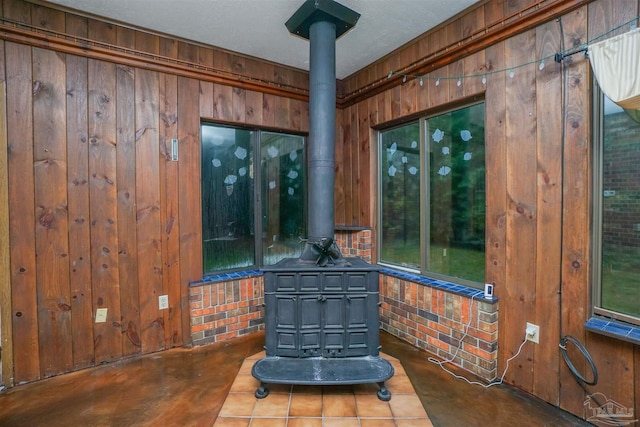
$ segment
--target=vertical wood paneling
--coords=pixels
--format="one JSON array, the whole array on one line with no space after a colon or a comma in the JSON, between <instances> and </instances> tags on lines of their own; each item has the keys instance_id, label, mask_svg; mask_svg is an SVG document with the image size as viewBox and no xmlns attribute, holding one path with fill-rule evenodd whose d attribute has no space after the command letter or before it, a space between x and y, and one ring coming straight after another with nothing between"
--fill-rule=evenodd
<instances>
[{"instance_id":1,"label":"vertical wood paneling","mask_svg":"<svg viewBox=\"0 0 640 427\"><path fill-rule=\"evenodd\" d=\"M135 140L136 154L136 201L138 269L140 317L140 326L142 349L144 353L155 351L163 348L165 337L163 315L159 312L158 298L162 293L162 262L160 212L159 159L160 152L158 134L159 123L158 106L158 73L137 69L135 79L136 96L135 109L136 136Z\"/></svg>"},{"instance_id":2,"label":"vertical wood paneling","mask_svg":"<svg viewBox=\"0 0 640 427\"><path fill-rule=\"evenodd\" d=\"M96 323L94 327L94 340L95 364L119 359L122 355L122 349L119 270L118 255L117 191L116 142L117 138L116 125L116 65L94 60L89 60L88 68L89 94L88 114L89 120L89 153L91 232L91 251L94 309L101 308L108 308L107 322L103 323Z\"/></svg>"},{"instance_id":3,"label":"vertical wood paneling","mask_svg":"<svg viewBox=\"0 0 640 427\"><path fill-rule=\"evenodd\" d=\"M116 149L118 202L117 206L118 224L118 250L119 282L126 285L121 286L120 302L123 357L141 353L139 289L138 278L138 260L136 222L136 157L134 105L135 101L135 86L134 79L135 71L132 67L124 65L117 65L117 99L116 103L117 125L117 142ZM118 45L130 48L136 48L136 33L132 30L118 27L117 32L117 41Z\"/></svg>"},{"instance_id":4,"label":"vertical wood paneling","mask_svg":"<svg viewBox=\"0 0 640 427\"><path fill-rule=\"evenodd\" d=\"M486 202L486 233L485 278L486 282L494 285L495 295L502 301L506 301L508 284L506 280L506 256L507 244L506 240L507 220L507 177L505 120L506 112L506 82L504 73L498 73L487 79L487 85L485 105L492 108L485 108L485 132ZM503 69L505 64L504 43L499 43L486 50L486 56L489 69ZM506 348L506 334L498 332L499 348ZM504 369L504 361L499 352L498 367L499 372ZM499 324L504 324L504 310L499 310Z\"/></svg>"},{"instance_id":5,"label":"vertical wood paneling","mask_svg":"<svg viewBox=\"0 0 640 427\"><path fill-rule=\"evenodd\" d=\"M213 89L214 103L213 118L219 120L228 121L232 121L232 97L233 99L232 87L215 83Z\"/></svg>"},{"instance_id":6,"label":"vertical wood paneling","mask_svg":"<svg viewBox=\"0 0 640 427\"><path fill-rule=\"evenodd\" d=\"M402 117L401 106L401 102L402 90L401 86L395 86L395 87L387 91L388 95L386 102L390 102L390 119L396 119Z\"/></svg>"},{"instance_id":7,"label":"vertical wood paneling","mask_svg":"<svg viewBox=\"0 0 640 427\"><path fill-rule=\"evenodd\" d=\"M31 24L31 4L26 2L23 0L3 0L3 16L16 21Z\"/></svg>"},{"instance_id":8,"label":"vertical wood paneling","mask_svg":"<svg viewBox=\"0 0 640 427\"><path fill-rule=\"evenodd\" d=\"M537 137L537 215L538 221L536 241L536 261L535 317L533 323L546 326L540 332L540 342L552 343L558 341L559 333L559 321L558 294L560 285L561 220L562 204L562 136L561 121L556 119L558 111L550 106L559 106L563 103L560 65L553 61L547 61L542 71L536 63L537 71L536 85ZM560 358L557 349L550 345L534 346L534 377L533 392L545 400L557 404L560 381L550 381L549 378L558 378ZM536 58L543 58L554 54L560 45L559 26L555 21L536 29ZM546 363L535 363L543 359Z\"/></svg>"},{"instance_id":9,"label":"vertical wood paneling","mask_svg":"<svg viewBox=\"0 0 640 427\"><path fill-rule=\"evenodd\" d=\"M117 67L112 64L89 59L88 66L89 97L88 101L89 145L89 176L91 224L91 248L93 312L94 316L97 308L108 308L107 322L94 324L94 364L120 359L122 351L119 268L118 248L117 195L117 161L116 144L117 138L116 97ZM90 39L113 44L117 43L117 28L110 24L96 20L90 19L88 33Z\"/></svg>"},{"instance_id":10,"label":"vertical wood paneling","mask_svg":"<svg viewBox=\"0 0 640 427\"><path fill-rule=\"evenodd\" d=\"M11 235L11 296L10 324L16 336L16 381L26 381L158 349L190 342L188 282L202 277L199 191L183 192L183 188L199 189L199 117L205 115L226 121L303 132L308 132L308 103L223 85L203 84L203 91L193 89L202 82L184 78L179 86L177 77L134 69L130 66L59 54L43 49L37 50L15 44L6 50L7 91L12 101L6 117L14 123L7 131L8 161L11 165L9 213ZM2 16L26 23L37 20L37 26L124 47L221 67L234 73L248 72L305 88L308 74L225 53L214 59L217 51L62 12L22 1L2 0ZM167 161L171 138L178 136L180 143L180 162ZM158 312L157 295L169 294L170 310ZM95 308L108 308L107 323L94 323ZM61 294L63 301L54 306L52 296ZM63 222L62 227L48 227L48 221ZM38 337L38 312L43 326ZM65 259L56 263L56 254ZM68 316L66 324L59 316Z\"/></svg>"},{"instance_id":11,"label":"vertical wood paneling","mask_svg":"<svg viewBox=\"0 0 640 427\"><path fill-rule=\"evenodd\" d=\"M359 159L359 124L360 126L357 104L349 108L351 113L350 120L352 124L351 131L347 145L350 159L349 169L351 174L347 203L349 207L346 211L350 214L347 218L350 225L358 225L360 197L360 185L361 181Z\"/></svg>"},{"instance_id":12,"label":"vertical wood paneling","mask_svg":"<svg viewBox=\"0 0 640 427\"><path fill-rule=\"evenodd\" d=\"M66 186L67 166L66 143L66 109L65 96L66 90L64 60L64 55L42 49L34 48L33 56L34 175L35 189L36 242L37 268L38 322L41 376L45 377L69 370L73 367L69 278L67 197ZM59 347L56 352L46 350L52 347Z\"/></svg>"},{"instance_id":13,"label":"vertical wood paneling","mask_svg":"<svg viewBox=\"0 0 640 427\"><path fill-rule=\"evenodd\" d=\"M0 345L4 352L0 367L1 371L0 385L9 386L13 384L13 341L11 307L11 279L10 251L9 218L8 169L8 160L7 156L8 150L7 125L6 80L4 72L4 67L0 67L0 338ZM0 58L4 58L5 53L4 42L0 42Z\"/></svg>"},{"instance_id":14,"label":"vertical wood paneling","mask_svg":"<svg viewBox=\"0 0 640 427\"><path fill-rule=\"evenodd\" d=\"M67 135L68 157L68 205L69 227L69 257L71 265L70 279L74 366L79 368L91 366L93 362L93 332L91 263L88 155L87 90L87 59L68 55L67 60Z\"/></svg>"},{"instance_id":15,"label":"vertical wood paneling","mask_svg":"<svg viewBox=\"0 0 640 427\"><path fill-rule=\"evenodd\" d=\"M401 114L406 115L411 114L417 111L417 102L418 80L412 77L411 76L401 87Z\"/></svg>"},{"instance_id":16,"label":"vertical wood paneling","mask_svg":"<svg viewBox=\"0 0 640 427\"><path fill-rule=\"evenodd\" d=\"M463 74L466 76L474 76L465 78L462 82L463 88L462 96L468 96L480 94L487 88L482 82L482 76L487 72L485 56L485 51L482 51L464 58L463 62L464 62Z\"/></svg>"},{"instance_id":17,"label":"vertical wood paneling","mask_svg":"<svg viewBox=\"0 0 640 427\"><path fill-rule=\"evenodd\" d=\"M76 369L92 366L94 358L91 271L88 153L88 142L87 101L88 97L87 78L87 59L67 54L66 58L67 148L68 163L67 172L67 187L69 230L69 243L71 314L72 330L73 364ZM66 31L70 34L86 38L88 29L87 19L67 14Z\"/></svg>"},{"instance_id":18,"label":"vertical wood paneling","mask_svg":"<svg viewBox=\"0 0 640 427\"><path fill-rule=\"evenodd\" d=\"M424 111L428 109L430 105L430 98L429 93L432 87L433 82L429 79L429 75L424 75L422 79L422 86L418 81L418 87L416 93L416 99L417 105L416 107L418 111Z\"/></svg>"},{"instance_id":19,"label":"vertical wood paneling","mask_svg":"<svg viewBox=\"0 0 640 427\"><path fill-rule=\"evenodd\" d=\"M358 127L357 141L358 157L358 170L359 172L357 193L359 197L355 205L357 212L355 219L355 224L363 226L372 226L371 210L377 205L373 202L375 199L372 188L375 188L375 179L372 173L372 166L371 161L375 143L370 140L370 128L368 102L364 101L357 105L359 122Z\"/></svg>"},{"instance_id":20,"label":"vertical wood paneling","mask_svg":"<svg viewBox=\"0 0 640 427\"><path fill-rule=\"evenodd\" d=\"M585 338L585 344L589 350L595 362L601 376L604 375L608 378L616 378L616 381L606 381L602 380L595 386L587 388L591 393L598 392L626 408L635 408L636 415L640 404L640 396L637 392L640 366L634 361L634 353L638 352L638 346L622 343L617 340L588 333ZM588 38L592 39L638 16L640 4L637 0L622 0L618 1L596 2L588 5ZM629 30L631 26L624 26L617 31L610 33L605 37L611 37ZM589 283L584 283L586 289Z\"/></svg>"},{"instance_id":21,"label":"vertical wood paneling","mask_svg":"<svg viewBox=\"0 0 640 427\"><path fill-rule=\"evenodd\" d=\"M202 237L200 187L200 145L199 141L200 125L198 114L199 104L197 95L199 90L198 82L193 79L178 77L178 137L180 145L180 154L179 177L180 189L191 189L187 191L180 190L179 195L181 283L188 283L201 277L203 269L202 264L201 235Z\"/></svg>"},{"instance_id":22,"label":"vertical wood paneling","mask_svg":"<svg viewBox=\"0 0 640 427\"><path fill-rule=\"evenodd\" d=\"M590 137L591 132L589 116L590 97L589 66L588 61L579 55L575 55L568 61L564 62L566 69L565 81L566 85L564 120L565 137L564 146L563 228L562 275L562 335L571 335L583 341L584 337L584 324L588 315L589 263L590 253L589 242L590 230L588 214L590 210L589 180L590 162ZM560 405L571 412L581 414L584 409L584 394L564 363L560 365ZM569 47L586 42L587 21L586 6L562 18L564 28L565 46ZM575 367L586 373L586 361L578 359Z\"/></svg>"},{"instance_id":23,"label":"vertical wood paneling","mask_svg":"<svg viewBox=\"0 0 640 427\"><path fill-rule=\"evenodd\" d=\"M263 123L263 95L261 92L253 91L247 91L245 99L245 113L246 123L252 125L259 125Z\"/></svg>"},{"instance_id":24,"label":"vertical wood paneling","mask_svg":"<svg viewBox=\"0 0 640 427\"><path fill-rule=\"evenodd\" d=\"M335 153L335 175L334 198L334 220L336 224L347 224L347 218L345 212L345 188L348 184L345 175L345 150L347 149L345 145L345 139L349 137L344 135L350 135L349 108L336 111L336 130Z\"/></svg>"},{"instance_id":25,"label":"vertical wood paneling","mask_svg":"<svg viewBox=\"0 0 640 427\"><path fill-rule=\"evenodd\" d=\"M211 82L200 81L200 116L204 118L210 118L214 117L214 97L213 92L214 84ZM212 48L198 47L198 62L203 65L209 67L214 67L214 56Z\"/></svg>"},{"instance_id":26,"label":"vertical wood paneling","mask_svg":"<svg viewBox=\"0 0 640 427\"><path fill-rule=\"evenodd\" d=\"M262 114L263 120L263 125L269 127L275 127L275 95L267 94L263 94Z\"/></svg>"},{"instance_id":27,"label":"vertical wood paneling","mask_svg":"<svg viewBox=\"0 0 640 427\"><path fill-rule=\"evenodd\" d=\"M464 94L465 83L465 79L461 77L465 75L464 60L460 60L448 66L450 74L450 79L446 81L448 87L449 95L449 100L454 100L462 98Z\"/></svg>"},{"instance_id":28,"label":"vertical wood paneling","mask_svg":"<svg viewBox=\"0 0 640 427\"><path fill-rule=\"evenodd\" d=\"M73 363L69 277L69 254L66 180L67 172L65 95L66 91L65 55L42 49L32 49L34 87L33 91L34 137L34 170L36 214L36 232L38 319L41 376L46 377L72 369ZM60 32L65 31L65 13L33 4L32 9L32 20L37 26ZM46 349L59 346L58 351L53 352Z\"/></svg>"},{"instance_id":29,"label":"vertical wood paneling","mask_svg":"<svg viewBox=\"0 0 640 427\"><path fill-rule=\"evenodd\" d=\"M246 105L245 101L246 95L246 90L239 88L233 88L232 93L232 101L233 121L237 123L244 123L246 119Z\"/></svg>"},{"instance_id":30,"label":"vertical wood paneling","mask_svg":"<svg viewBox=\"0 0 640 427\"><path fill-rule=\"evenodd\" d=\"M343 167L343 181L342 190L344 209L345 225L353 225L353 198L355 191L355 183L358 172L353 170L353 155L354 157L353 147L355 142L354 135L357 135L357 111L353 105L344 110L344 117L346 124L344 128L342 157Z\"/></svg>"},{"instance_id":31,"label":"vertical wood paneling","mask_svg":"<svg viewBox=\"0 0 640 427\"><path fill-rule=\"evenodd\" d=\"M137 69L135 73L135 116L136 204L138 268L139 303L140 311L140 327L142 351L146 353L163 349L165 344L164 315L159 311L158 298L163 292L162 269L162 252L159 169L160 152L159 141L159 105L158 72ZM159 50L159 37L148 34L137 33L135 48L156 54Z\"/></svg>"},{"instance_id":32,"label":"vertical wood paneling","mask_svg":"<svg viewBox=\"0 0 640 427\"><path fill-rule=\"evenodd\" d=\"M179 163L170 160L171 148L171 139L178 138L177 129L177 76L165 75L160 76L159 84L160 104L160 128L159 133L161 154L160 159L160 191L162 196L161 201L161 210L163 265L163 293L169 296L169 309L165 316L165 347L176 346L189 342L188 328L190 324L186 314L189 308L188 293L188 284L181 281L180 272L180 251L179 232L180 228L179 213ZM162 39L160 45L160 54L167 57L176 58L178 54L177 44L167 39ZM213 103L213 87L211 93L206 95Z\"/></svg>"},{"instance_id":33,"label":"vertical wood paneling","mask_svg":"<svg viewBox=\"0 0 640 427\"><path fill-rule=\"evenodd\" d=\"M9 212L9 219L11 250L11 283L14 359L14 382L31 381L40 378L38 334L38 310L36 286L35 229L33 159L33 136L31 47L6 42L5 59L7 90L7 98L11 102L7 109L8 163L9 174L8 189L10 207Z\"/></svg>"},{"instance_id":34,"label":"vertical wood paneling","mask_svg":"<svg viewBox=\"0 0 640 427\"><path fill-rule=\"evenodd\" d=\"M506 282L505 293L509 303L502 306L500 311L504 313L503 322L512 326L507 333L501 357L506 358L514 355L524 338L525 323L534 317L536 269L536 225L537 220L536 191L536 130L535 95L535 67L529 66L517 68L517 78L506 77L506 126L507 196L508 200L507 223ZM505 55L507 59L507 67L528 63L535 54L535 32L530 31L505 41ZM522 348L519 364L505 377L512 383L528 390L532 388L532 361L533 349L530 344Z\"/></svg>"},{"instance_id":35,"label":"vertical wood paneling","mask_svg":"<svg viewBox=\"0 0 640 427\"><path fill-rule=\"evenodd\" d=\"M291 124L291 117L290 113L291 109L291 100L280 96L276 96L274 102L274 124L277 128L281 128L285 129L290 128Z\"/></svg>"},{"instance_id":36,"label":"vertical wood paneling","mask_svg":"<svg viewBox=\"0 0 640 427\"><path fill-rule=\"evenodd\" d=\"M588 393L584 400L596 393L600 393L623 407L631 409L635 406L637 397L634 396L634 345L630 343L612 339L598 334L589 334L587 345L594 363L598 370L600 380L595 386L587 387ZM580 356L578 351L570 351L571 360L578 360ZM591 378L590 368L581 371L587 378ZM604 405L600 395L595 395L597 401ZM586 417L593 415L592 413L585 413ZM609 380L615 377L615 381Z\"/></svg>"}]
</instances>

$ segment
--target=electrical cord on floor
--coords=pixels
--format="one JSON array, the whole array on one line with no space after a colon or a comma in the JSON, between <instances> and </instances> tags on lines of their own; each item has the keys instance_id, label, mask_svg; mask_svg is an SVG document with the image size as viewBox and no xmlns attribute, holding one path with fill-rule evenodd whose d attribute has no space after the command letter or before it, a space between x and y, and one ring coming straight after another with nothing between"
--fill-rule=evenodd
<instances>
[{"instance_id":1,"label":"electrical cord on floor","mask_svg":"<svg viewBox=\"0 0 640 427\"><path fill-rule=\"evenodd\" d=\"M450 359L440 360L429 356L428 361L440 366L443 370L458 379L463 380L472 385L478 385L486 389L493 386L501 384L504 382L504 378L509 367L510 361L516 358L520 354L523 347L527 341L527 337L525 336L516 353L506 361L506 365L499 381L493 381L487 384L476 381L472 381L447 369L444 364L452 362L456 357L462 346L464 340L468 334L468 331L472 321L472 308L474 299L479 294L475 294L471 296L471 301L469 305L469 321L465 326L463 335L459 340L459 344Z\"/></svg>"}]
</instances>

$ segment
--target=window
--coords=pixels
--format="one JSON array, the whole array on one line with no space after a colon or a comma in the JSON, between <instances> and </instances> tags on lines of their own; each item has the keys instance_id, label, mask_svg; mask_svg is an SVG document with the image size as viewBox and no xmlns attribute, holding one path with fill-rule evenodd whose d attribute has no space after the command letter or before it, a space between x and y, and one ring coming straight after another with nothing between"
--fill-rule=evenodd
<instances>
[{"instance_id":1,"label":"window","mask_svg":"<svg viewBox=\"0 0 640 427\"><path fill-rule=\"evenodd\" d=\"M627 112L616 105L603 95L598 92L596 106L596 147L594 151L594 260L593 299L594 313L640 325L640 306L637 302L640 298L640 171L637 166L640 162L640 121L640 114L631 111Z\"/></svg>"},{"instance_id":2,"label":"window","mask_svg":"<svg viewBox=\"0 0 640 427\"><path fill-rule=\"evenodd\" d=\"M380 225L379 259L381 263L417 271L423 274L475 285L485 282L485 200L484 104L480 103L379 132L380 154Z\"/></svg>"},{"instance_id":3,"label":"window","mask_svg":"<svg viewBox=\"0 0 640 427\"><path fill-rule=\"evenodd\" d=\"M202 150L201 160L203 241L204 273L273 264L286 257L298 257L301 252L300 236L306 235L305 228L305 140L301 136L250 129L234 128L203 123L201 130Z\"/></svg>"}]
</instances>

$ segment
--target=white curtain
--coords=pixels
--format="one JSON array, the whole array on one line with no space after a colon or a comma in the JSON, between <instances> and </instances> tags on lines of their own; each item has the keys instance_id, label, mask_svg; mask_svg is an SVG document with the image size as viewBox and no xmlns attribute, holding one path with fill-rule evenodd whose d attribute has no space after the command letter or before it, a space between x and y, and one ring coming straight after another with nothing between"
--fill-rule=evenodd
<instances>
[{"instance_id":1,"label":"white curtain","mask_svg":"<svg viewBox=\"0 0 640 427\"><path fill-rule=\"evenodd\" d=\"M588 46L588 52L592 68L599 85L605 95L618 105L627 110L640 110L640 28L631 31Z\"/></svg>"}]
</instances>

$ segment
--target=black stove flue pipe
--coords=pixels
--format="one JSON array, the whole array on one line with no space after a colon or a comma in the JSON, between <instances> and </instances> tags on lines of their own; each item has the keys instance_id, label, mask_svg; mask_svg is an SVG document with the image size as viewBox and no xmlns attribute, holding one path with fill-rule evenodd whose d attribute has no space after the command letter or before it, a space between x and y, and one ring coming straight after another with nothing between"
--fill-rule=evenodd
<instances>
[{"instance_id":1,"label":"black stove flue pipe","mask_svg":"<svg viewBox=\"0 0 640 427\"><path fill-rule=\"evenodd\" d=\"M323 266L329 264L346 264L334 240L335 225L334 206L335 182L335 162L336 70L335 47L337 38L353 27L361 15L331 0L307 0L285 24L290 32L308 39L310 43L309 98L308 187L308 239L300 259L301 262L317 264Z\"/></svg>"}]
</instances>

